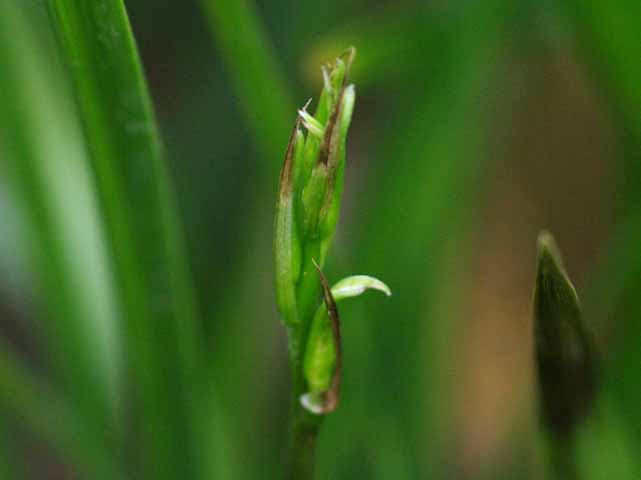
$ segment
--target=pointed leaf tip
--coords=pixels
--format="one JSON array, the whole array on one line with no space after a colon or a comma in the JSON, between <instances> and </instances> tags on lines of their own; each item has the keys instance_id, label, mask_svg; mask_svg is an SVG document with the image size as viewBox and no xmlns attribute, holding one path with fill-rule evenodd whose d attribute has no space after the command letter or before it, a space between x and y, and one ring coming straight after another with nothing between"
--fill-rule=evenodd
<instances>
[{"instance_id":1,"label":"pointed leaf tip","mask_svg":"<svg viewBox=\"0 0 641 480\"><path fill-rule=\"evenodd\" d=\"M346 83L347 78L350 72L351 67L357 53L357 49L353 46L349 46L341 55L341 57L345 63L346 69L346 73L344 79L344 83Z\"/></svg>"},{"instance_id":2,"label":"pointed leaf tip","mask_svg":"<svg viewBox=\"0 0 641 480\"><path fill-rule=\"evenodd\" d=\"M554 237L549 231L544 230L539 233L537 240L537 254L539 263L544 262L551 262L555 265L557 269L565 273L565 269L563 263L562 256Z\"/></svg>"},{"instance_id":3,"label":"pointed leaf tip","mask_svg":"<svg viewBox=\"0 0 641 480\"><path fill-rule=\"evenodd\" d=\"M294 157L297 142L301 141L299 130L301 120L299 116L297 116L290 138L287 148L280 175L279 184L279 193L281 200L289 197L292 191L293 183Z\"/></svg>"},{"instance_id":4,"label":"pointed leaf tip","mask_svg":"<svg viewBox=\"0 0 641 480\"><path fill-rule=\"evenodd\" d=\"M304 394L300 398L301 404L312 413L320 415L330 413L336 409L339 400L342 371L342 351L340 327L340 322L337 308L328 282L317 262L312 258L313 264L318 271L322 287L324 299L331 327L335 351L335 365L329 389L322 392L312 392Z\"/></svg>"},{"instance_id":5,"label":"pointed leaf tip","mask_svg":"<svg viewBox=\"0 0 641 480\"><path fill-rule=\"evenodd\" d=\"M387 285L381 281L373 277L364 275L356 275L354 276L346 277L335 284L331 290L335 300L337 302L343 299L358 296L370 289L378 290L382 292L387 296L391 296L391 291Z\"/></svg>"},{"instance_id":6,"label":"pointed leaf tip","mask_svg":"<svg viewBox=\"0 0 641 480\"><path fill-rule=\"evenodd\" d=\"M575 431L577 425L589 411L594 395L596 381L594 351L592 339L583 322L578 296L562 264L561 254L551 234L543 231L537 240L538 258L536 282L533 301L536 363L541 405L541 412L544 425L557 436L565 438Z\"/></svg>"},{"instance_id":7,"label":"pointed leaf tip","mask_svg":"<svg viewBox=\"0 0 641 480\"><path fill-rule=\"evenodd\" d=\"M578 311L580 307L577 293L565 269L561 253L553 236L549 231L542 231L539 235L537 241L537 276L535 294L535 307L540 306L544 303L550 306L553 304L563 304Z\"/></svg>"},{"instance_id":8,"label":"pointed leaf tip","mask_svg":"<svg viewBox=\"0 0 641 480\"><path fill-rule=\"evenodd\" d=\"M324 134L324 126L316 118L311 115L304 109L300 109L298 112L299 116L301 119L305 128L318 139L322 139Z\"/></svg>"}]
</instances>

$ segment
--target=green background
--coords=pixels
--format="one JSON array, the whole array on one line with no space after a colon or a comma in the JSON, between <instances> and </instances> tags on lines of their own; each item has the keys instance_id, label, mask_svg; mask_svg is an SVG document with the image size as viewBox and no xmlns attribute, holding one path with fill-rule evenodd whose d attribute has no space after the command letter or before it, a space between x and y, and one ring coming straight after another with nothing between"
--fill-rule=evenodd
<instances>
[{"instance_id":1,"label":"green background","mask_svg":"<svg viewBox=\"0 0 641 480\"><path fill-rule=\"evenodd\" d=\"M554 232L600 348L602 379L597 411L582 431L578 457L586 478L636 479L641 472L641 252L641 4L634 0L343 1L245 0L125 1L158 123L160 146L131 48L101 50L112 40L118 46L125 23L117 0L96 0L86 9L81 1L4 0L0 10L0 460L1 478L281 478L286 441L290 381L285 336L274 306L271 233L278 173L297 110L321 88L320 66L353 44L359 50L351 75L358 95L349 137L342 216L325 272L331 282L352 274L370 274L387 282L394 294L389 298L373 294L341 306L344 368L341 406L324 421L319 442L317 477L321 479L529 479L546 475L544 440L538 421L533 369L531 305L538 231L545 227ZM67 46L77 54L70 70L65 65L65 44L56 40L54 17L75 32ZM80 90L90 102L73 101Z\"/></svg>"}]
</instances>

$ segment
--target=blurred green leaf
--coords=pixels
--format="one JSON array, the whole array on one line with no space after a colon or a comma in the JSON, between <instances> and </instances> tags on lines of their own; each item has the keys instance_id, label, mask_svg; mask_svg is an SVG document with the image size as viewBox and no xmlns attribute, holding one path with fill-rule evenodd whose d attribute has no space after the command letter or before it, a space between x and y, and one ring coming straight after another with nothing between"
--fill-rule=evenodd
<instances>
[{"instance_id":1,"label":"blurred green leaf","mask_svg":"<svg viewBox=\"0 0 641 480\"><path fill-rule=\"evenodd\" d=\"M55 67L42 53L44 46L32 33L33 19L26 17L27 10L11 1L0 5L0 151L12 185L11 191L24 215L24 236L32 276L36 281L39 336L55 374L77 415L84 419L87 436L74 438L74 446L92 445L103 450L94 452L97 466L108 464L106 458L98 462L97 457L115 455L120 395L120 347L112 294L111 274L105 257L103 233L97 219L97 207L80 135ZM108 478L118 470L105 468L105 477L94 471L96 478Z\"/></svg>"},{"instance_id":2,"label":"blurred green leaf","mask_svg":"<svg viewBox=\"0 0 641 480\"><path fill-rule=\"evenodd\" d=\"M597 406L598 414L590 419L585 426L579 433L577 454L579 478L597 480L608 478L627 480L636 480L641 472L641 467L639 463L638 444L630 434L630 429L623 425L624 419L619 408L607 392L600 396Z\"/></svg>"},{"instance_id":3,"label":"blurred green leaf","mask_svg":"<svg viewBox=\"0 0 641 480\"><path fill-rule=\"evenodd\" d=\"M318 85L318 66L325 64L348 45L355 45L358 50L358 60L355 64L351 81L358 85L360 91L375 86L384 86L405 84L412 80L412 75L421 67L420 63L424 57L424 37L434 31L438 16L430 17L424 14L427 9L421 6L410 8L394 5L370 10L368 14L350 18L346 24L339 28L323 34L307 50L303 59L303 75L309 84Z\"/></svg>"},{"instance_id":4,"label":"blurred green leaf","mask_svg":"<svg viewBox=\"0 0 641 480\"><path fill-rule=\"evenodd\" d=\"M294 116L294 105L288 87L288 83L278 65L278 60L266 31L256 11L253 0L201 0L200 2L208 20L208 24L221 55L225 61L235 95L243 113L259 159L255 164L258 178L276 178L282 159L282 143L278 140L287 138Z\"/></svg>"},{"instance_id":5,"label":"blurred green leaf","mask_svg":"<svg viewBox=\"0 0 641 480\"><path fill-rule=\"evenodd\" d=\"M587 299L595 313L590 313L596 322L604 324L613 316L620 318L621 330L617 333L606 371L607 388L612 390L632 428L637 441L641 440L641 429L635 427L641 424L641 411L638 400L641 396L641 371L638 367L638 353L641 348L641 305L638 300L638 280L641 269L640 257L636 252L641 233L639 214L641 207L641 190L638 186L638 179L641 174L641 151L639 147L641 140L641 64L638 60L641 56L641 3L634 0L626 0L614 2L602 2L591 0L566 0L562 5L579 40L578 44L588 63L597 74L601 87L617 116L619 130L624 142L623 169L625 174L621 208L625 215L625 224L613 238L600 279L595 282Z\"/></svg>"},{"instance_id":6,"label":"blurred green leaf","mask_svg":"<svg viewBox=\"0 0 641 480\"><path fill-rule=\"evenodd\" d=\"M238 223L235 254L228 264L232 266L225 273L225 283L236 285L234 289L225 291L214 306L212 318L221 319L236 318L235 322L216 322L216 337L212 339L213 350L210 361L217 365L234 356L234 369L218 369L211 374L221 389L221 404L233 431L238 432L234 439L236 448L243 452L242 461L237 467L248 478L264 475L282 463L279 453L282 449L278 442L263 443L256 449L256 437L250 433L255 425L253 418L245 413L264 407L266 388L257 389L252 396L245 396L247 385L264 385L264 372L255 367L267 350L268 344L264 334L278 330L276 325L271 331L264 322L275 317L271 313L271 295L264 295L259 292L271 292L273 285L273 275L268 271L261 275L256 275L256 263L271 254L271 245L264 241L271 228L272 208L277 176L285 153L284 146L296 117L294 103L288 90L289 85L278 65L278 59L270 38L252 0L202 0L200 3L219 54L225 64L230 82L231 92L239 106L253 148L247 183L251 185L249 205L244 208L245 217ZM246 292L252 291L262 302L246 302ZM247 335L248 331L263 332L259 340ZM252 350L253 355L236 356L234 352ZM238 126L234 131L243 136L245 129Z\"/></svg>"},{"instance_id":7,"label":"blurred green leaf","mask_svg":"<svg viewBox=\"0 0 641 480\"><path fill-rule=\"evenodd\" d=\"M355 341L349 350L360 354L346 352L344 385L359 385L350 402L345 401L333 417L340 423L349 418L353 431L360 432L360 441L351 440L345 445L336 434L322 437L321 445L342 446L352 455L372 459L367 478L384 478L386 452L392 449L404 458L406 478L440 478L443 474L443 444L437 440L442 437L448 401L439 383L439 370L449 368L442 363L440 345L446 344L446 319L434 315L435 295L440 285L439 274L448 243L464 230L471 208L470 199L483 167L482 139L485 133L486 93L497 62L498 47L510 12L507 2L495 1L457 9L449 6L435 6L427 12L421 10L421 18L427 26L420 39L423 55L412 82L423 82L419 88L398 98L396 115L384 123L381 143L373 147L379 163L368 163L374 181L362 197L364 211L372 213L365 218L357 242L359 265L384 279L397 293L389 302L359 311L361 318L350 321L345 330ZM336 476L329 464L330 451L321 446L320 477ZM375 433L378 438L391 440L371 443L366 440ZM435 14L440 19L437 26L428 19ZM382 431L371 424L390 427L391 431ZM390 327L390 317L401 320ZM400 438L401 445L389 443Z\"/></svg>"},{"instance_id":8,"label":"blurred green leaf","mask_svg":"<svg viewBox=\"0 0 641 480\"><path fill-rule=\"evenodd\" d=\"M619 442L632 441L631 449L637 445L641 433L635 426L641 424L641 413L638 400L641 396L640 374L637 366L641 345L641 306L638 301L638 280L641 276L641 258L637 252L641 239L641 225L637 212L621 226L609 243L606 256L586 290L586 315L590 322L598 326L600 335L612 335L614 339L609 346L604 367L604 394L609 400L608 407L614 416L620 416L624 421L620 420L609 426L610 431L609 436L613 438L617 435L623 439ZM641 457L633 457L624 461L635 463L637 468L641 470ZM596 438L590 443L598 450ZM623 429L627 432L616 433L617 429ZM626 452L625 448L618 451Z\"/></svg>"},{"instance_id":9,"label":"blurred green leaf","mask_svg":"<svg viewBox=\"0 0 641 480\"><path fill-rule=\"evenodd\" d=\"M565 0L562 4L569 15L580 41L580 46L588 56L588 60L598 72L615 100L616 107L627 119L636 135L641 135L641 129L638 122L641 117L641 65L637 60L641 51L641 4L635 0L622 0L614 2L603 2L596 0Z\"/></svg>"},{"instance_id":10,"label":"blurred green leaf","mask_svg":"<svg viewBox=\"0 0 641 480\"><path fill-rule=\"evenodd\" d=\"M53 23L56 28L74 87L100 197L111 257L116 272L119 298L126 325L127 346L135 395L138 425L143 433L142 442L146 472L154 478L193 478L200 470L203 459L199 419L203 384L199 324L171 181L167 170L148 92L132 32L122 0L104 0L93 2L78 0L50 0Z\"/></svg>"}]
</instances>

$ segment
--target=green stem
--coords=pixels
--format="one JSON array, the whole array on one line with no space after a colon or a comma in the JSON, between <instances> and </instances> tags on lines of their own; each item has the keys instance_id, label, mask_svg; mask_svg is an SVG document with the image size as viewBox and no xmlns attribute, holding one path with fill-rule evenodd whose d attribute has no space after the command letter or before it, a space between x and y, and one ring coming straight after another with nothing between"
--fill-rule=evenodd
<instances>
[{"instance_id":1,"label":"green stem","mask_svg":"<svg viewBox=\"0 0 641 480\"><path fill-rule=\"evenodd\" d=\"M285 480L311 480L314 476L315 457L317 440L323 417L311 414L301 405L300 398L305 392L305 383L302 370L302 361L304 350L304 345L300 338L305 338L302 326L289 328L288 334L290 341L290 355L292 371L292 395L290 413L290 435Z\"/></svg>"},{"instance_id":2,"label":"green stem","mask_svg":"<svg viewBox=\"0 0 641 480\"><path fill-rule=\"evenodd\" d=\"M320 242L316 240L306 245L303 254L304 262L302 276L296 292L298 311L300 322L288 328L289 349L292 380L292 395L290 411L290 425L288 453L285 479L312 479L314 471L316 443L323 417L310 413L301 405L300 398L307 390L303 372L303 360L309 331L317 306L319 296L320 284L312 259L320 259Z\"/></svg>"},{"instance_id":3,"label":"green stem","mask_svg":"<svg viewBox=\"0 0 641 480\"><path fill-rule=\"evenodd\" d=\"M321 422L320 417L314 416L305 410L300 403L299 396L294 396L292 405L291 418L289 456L287 465L286 480L298 480L303 479L310 480L314 478L315 457L318 434Z\"/></svg>"}]
</instances>

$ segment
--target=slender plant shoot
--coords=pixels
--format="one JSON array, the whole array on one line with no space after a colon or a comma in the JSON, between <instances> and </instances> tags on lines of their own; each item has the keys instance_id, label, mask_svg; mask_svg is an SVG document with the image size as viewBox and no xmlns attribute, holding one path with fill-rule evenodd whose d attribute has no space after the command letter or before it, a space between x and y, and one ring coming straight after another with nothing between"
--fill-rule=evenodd
<instances>
[{"instance_id":1,"label":"slender plant shoot","mask_svg":"<svg viewBox=\"0 0 641 480\"><path fill-rule=\"evenodd\" d=\"M593 343L583 323L578 296L563 266L559 250L551 234L543 232L538 237L538 265L534 295L535 350L542 423L548 435L552 468L555 477L572 480L579 478L574 455L574 447L577 428L592 410L596 381Z\"/></svg>"},{"instance_id":2,"label":"slender plant shoot","mask_svg":"<svg viewBox=\"0 0 641 480\"><path fill-rule=\"evenodd\" d=\"M349 71L355 55L355 48L350 48L333 63L322 68L324 84L314 116L307 111L310 102L300 109L286 152L281 174L276 209L274 233L275 280L277 307L288 334L293 386L290 447L286 479L309 479L313 477L316 440L323 416L331 412L338 406L342 366L342 351L339 316L336 304L339 300L359 295L368 289L378 289L390 295L389 288L377 279L365 276L348 277L331 288L322 270L338 221L343 188L346 140L355 101L355 89L348 81Z\"/></svg>"}]
</instances>

